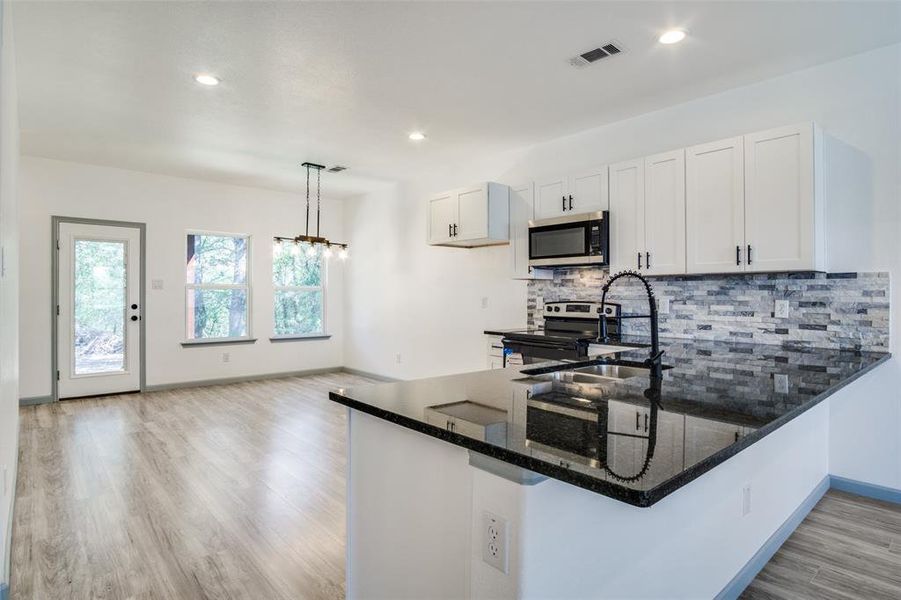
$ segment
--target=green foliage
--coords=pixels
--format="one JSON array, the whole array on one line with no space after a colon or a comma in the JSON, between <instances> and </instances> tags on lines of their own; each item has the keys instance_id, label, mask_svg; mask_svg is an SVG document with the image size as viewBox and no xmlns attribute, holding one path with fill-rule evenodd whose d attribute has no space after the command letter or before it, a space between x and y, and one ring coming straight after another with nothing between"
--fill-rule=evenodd
<instances>
[{"instance_id":1,"label":"green foliage","mask_svg":"<svg viewBox=\"0 0 901 600\"><path fill-rule=\"evenodd\" d=\"M189 288L187 300L188 308L188 334L192 339L243 337L247 335L247 322L248 312L246 287ZM247 237L190 234L187 240L187 283L198 285L244 285L247 281Z\"/></svg>"},{"instance_id":2,"label":"green foliage","mask_svg":"<svg viewBox=\"0 0 901 600\"><path fill-rule=\"evenodd\" d=\"M285 244L280 248L274 247L273 256L273 281L275 288L274 309L275 335L300 335L322 333L324 329L323 318L323 282L324 258L319 254L310 257L306 252L308 245L301 246L298 252L292 251L293 245Z\"/></svg>"},{"instance_id":3,"label":"green foliage","mask_svg":"<svg viewBox=\"0 0 901 600\"><path fill-rule=\"evenodd\" d=\"M125 244L121 242L77 239L74 245L74 345L76 365L76 372L81 373L123 368L124 356L124 335L126 300ZM105 363L91 366L98 361Z\"/></svg>"}]
</instances>

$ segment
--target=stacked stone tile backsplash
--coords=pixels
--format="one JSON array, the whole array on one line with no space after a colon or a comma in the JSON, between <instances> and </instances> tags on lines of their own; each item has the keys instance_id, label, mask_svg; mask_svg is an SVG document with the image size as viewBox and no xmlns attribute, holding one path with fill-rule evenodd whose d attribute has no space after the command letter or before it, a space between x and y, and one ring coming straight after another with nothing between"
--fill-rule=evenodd
<instances>
[{"instance_id":1,"label":"stacked stone tile backsplash","mask_svg":"<svg viewBox=\"0 0 901 600\"><path fill-rule=\"evenodd\" d=\"M876 351L889 351L889 274L880 273L808 273L654 277L649 279L661 309L659 324L661 337L732 341L802 347L818 347ZM602 287L609 275L605 269L587 268L556 270L553 280L533 280L528 283L528 317L530 326L542 326L544 302L564 300L600 301ZM614 282L608 294L608 300L622 304L624 313L648 313L643 286L637 280L624 278ZM647 335L647 320L624 320L624 333ZM787 301L788 317L776 317L776 301Z\"/></svg>"}]
</instances>

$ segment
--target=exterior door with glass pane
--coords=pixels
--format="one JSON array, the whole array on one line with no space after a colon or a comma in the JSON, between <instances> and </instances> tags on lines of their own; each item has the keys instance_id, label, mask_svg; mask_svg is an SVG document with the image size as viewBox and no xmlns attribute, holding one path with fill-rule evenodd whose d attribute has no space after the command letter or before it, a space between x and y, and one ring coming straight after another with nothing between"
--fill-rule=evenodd
<instances>
[{"instance_id":1,"label":"exterior door with glass pane","mask_svg":"<svg viewBox=\"0 0 901 600\"><path fill-rule=\"evenodd\" d=\"M65 398L136 391L140 389L141 337L140 319L143 312L140 295L141 232L138 228L62 222L59 226L58 297L58 397Z\"/></svg>"}]
</instances>

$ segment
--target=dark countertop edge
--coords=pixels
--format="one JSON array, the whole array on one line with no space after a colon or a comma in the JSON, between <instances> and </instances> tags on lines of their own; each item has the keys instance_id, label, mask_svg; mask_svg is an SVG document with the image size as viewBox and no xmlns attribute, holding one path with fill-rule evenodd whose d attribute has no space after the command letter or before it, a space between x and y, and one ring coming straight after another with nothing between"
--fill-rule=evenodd
<instances>
[{"instance_id":1,"label":"dark countertop edge","mask_svg":"<svg viewBox=\"0 0 901 600\"><path fill-rule=\"evenodd\" d=\"M825 400L839 390L888 361L892 353L886 353L876 361L795 409L749 434L733 444L693 465L678 475L649 490L633 490L609 481L602 481L588 475L513 452L509 450L454 433L420 421L358 401L334 391L329 392L329 399L347 407L465 448L599 494L641 508L649 507L711 470Z\"/></svg>"},{"instance_id":2,"label":"dark countertop edge","mask_svg":"<svg viewBox=\"0 0 901 600\"><path fill-rule=\"evenodd\" d=\"M407 428L502 461L576 486L639 507L649 506L654 502L648 502L647 491L631 490L606 481L602 481L590 476L523 455L471 438L450 432L445 429L435 426L352 399L332 390L329 394L330 399L347 407Z\"/></svg>"},{"instance_id":3,"label":"dark countertop edge","mask_svg":"<svg viewBox=\"0 0 901 600\"><path fill-rule=\"evenodd\" d=\"M835 393L886 362L892 357L892 353L886 353L873 363L869 365L816 396L800 406L752 432L729 446L709 456L688 468L679 475L645 492L651 505L681 488L730 458L759 441L783 426L816 406Z\"/></svg>"}]
</instances>

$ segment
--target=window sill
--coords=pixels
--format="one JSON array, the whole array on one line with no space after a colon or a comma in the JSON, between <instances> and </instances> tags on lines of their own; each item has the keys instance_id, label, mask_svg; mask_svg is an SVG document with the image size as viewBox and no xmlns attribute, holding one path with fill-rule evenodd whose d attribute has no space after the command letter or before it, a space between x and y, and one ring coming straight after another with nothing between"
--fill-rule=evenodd
<instances>
[{"instance_id":1,"label":"window sill","mask_svg":"<svg viewBox=\"0 0 901 600\"><path fill-rule=\"evenodd\" d=\"M224 339L202 340L192 340L181 342L181 347L217 346L224 345L256 344L257 338L236 338L234 339Z\"/></svg>"},{"instance_id":2,"label":"window sill","mask_svg":"<svg viewBox=\"0 0 901 600\"><path fill-rule=\"evenodd\" d=\"M318 334L290 335L274 336L269 338L270 342L285 342L296 341L319 340L331 339L331 334L320 333Z\"/></svg>"}]
</instances>

